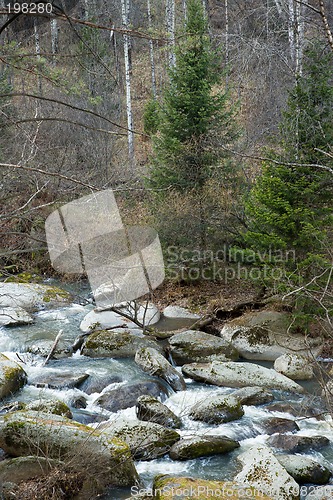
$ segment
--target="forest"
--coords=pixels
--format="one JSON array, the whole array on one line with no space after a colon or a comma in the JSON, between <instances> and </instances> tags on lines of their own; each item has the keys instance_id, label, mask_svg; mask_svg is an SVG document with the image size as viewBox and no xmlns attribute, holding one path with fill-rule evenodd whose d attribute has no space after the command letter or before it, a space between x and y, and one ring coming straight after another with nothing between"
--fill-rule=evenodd
<instances>
[{"instance_id":1,"label":"forest","mask_svg":"<svg viewBox=\"0 0 333 500\"><path fill-rule=\"evenodd\" d=\"M323 414L332 419L333 405L333 206L333 2L326 0L59 0L29 2L0 0L0 351L18 352L15 362L28 373L21 376L20 387L30 380L32 362L25 354L41 355L46 365L62 358L58 351L64 339L62 326L49 332L46 345L23 347L17 340L6 349L7 326L14 323L14 311L9 322L5 319L12 304L5 286L59 286L49 292L47 302L64 298L60 288L86 296L80 307L100 306L94 289L94 300L87 291L87 274L75 268L62 271L52 264L45 229L46 220L65 205L98 192L112 192L125 227L152 228L157 232L164 258L164 279L129 300L140 299L132 312L111 308L112 322L100 319L102 308L96 307L87 328L81 311L80 337L68 339L70 355L79 346L81 355L93 358L114 357L94 336L100 331L107 335L119 326L119 316L152 339L153 345L135 345L135 351L118 357L132 357L144 372L161 378L176 391L183 391L188 380L220 387L227 367L218 367L216 377L201 374L198 363L222 363L216 350L207 355L212 336L230 344L224 361L251 360L274 363L275 370L294 380L316 380L317 387L311 390L311 412L324 404ZM53 498L97 498L97 491L105 492L106 479L101 477L99 485L87 487L76 467L54 472L71 493ZM282 463L298 484L332 484L333 455L330 450L319 463L329 471L331 480L301 479ZM304 369L299 377L278 364L288 345L296 357L294 370ZM38 484L49 499L50 484L36 483L7 498L32 498ZM122 463L117 488L134 484L132 466ZM145 318L151 301L167 325L160 330ZM325 498L299 493L275 493L266 488L264 498ZM300 387L280 385L274 380L263 385L277 391L301 392ZM137 394L136 412L148 411L147 392ZM133 460L157 460L164 454L134 452ZM245 468L236 476L238 482L262 489L245 474ZM142 350L152 349L160 371L150 365ZM40 321L41 306L37 304L26 324ZM208 405L204 417L190 412L190 418L210 425ZM155 489L174 485L155 475ZM173 450L175 439L170 446L175 460L183 460L180 450ZM82 231L88 239L90 228L82 215ZM113 491L103 498L127 498L125 494ZM197 342L197 355L182 352ZM206 473L203 480L230 480ZM165 368L165 358L183 369ZM145 486L154 479L146 470L143 475ZM177 413L177 397L167 406ZM162 334L168 328L176 330L175 337ZM64 399L71 412L75 406L72 399ZM179 316L166 310L173 306L179 309ZM228 387L244 387L244 382L233 382ZM11 455L4 445L0 425L0 446ZM162 356L157 343L166 342ZM145 300L147 312L139 316ZM325 403L313 402L320 395ZM112 411L103 399L104 410ZM211 451L218 443L208 442ZM20 305L30 314L30 306ZM246 363L251 379L251 363ZM184 337L192 331L191 341Z\"/></svg>"}]
</instances>

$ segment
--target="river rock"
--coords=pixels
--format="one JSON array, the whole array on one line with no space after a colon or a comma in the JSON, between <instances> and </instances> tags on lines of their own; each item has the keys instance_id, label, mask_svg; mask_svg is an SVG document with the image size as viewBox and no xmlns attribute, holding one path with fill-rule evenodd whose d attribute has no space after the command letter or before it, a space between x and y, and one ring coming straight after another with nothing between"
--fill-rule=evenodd
<instances>
[{"instance_id":1,"label":"river rock","mask_svg":"<svg viewBox=\"0 0 333 500\"><path fill-rule=\"evenodd\" d=\"M309 450L318 450L326 446L330 443L329 439L323 436L310 436L294 435L278 434L268 438L267 443L271 447L291 453L298 453L305 452Z\"/></svg>"},{"instance_id":2,"label":"river rock","mask_svg":"<svg viewBox=\"0 0 333 500\"><path fill-rule=\"evenodd\" d=\"M143 395L150 395L156 397L164 398L168 395L167 390L158 380L149 380L135 383L130 383L111 390L106 391L94 401L94 403L109 411L114 412L134 406L138 398Z\"/></svg>"},{"instance_id":3,"label":"river rock","mask_svg":"<svg viewBox=\"0 0 333 500\"><path fill-rule=\"evenodd\" d=\"M138 398L136 404L136 415L139 420L147 421L160 424L161 425L168 428L181 428L181 422L180 418L175 415L170 409L151 395L143 395Z\"/></svg>"},{"instance_id":4,"label":"river rock","mask_svg":"<svg viewBox=\"0 0 333 500\"><path fill-rule=\"evenodd\" d=\"M244 411L238 399L237 399L232 396L213 396L197 402L189 411L188 415L191 419L205 422L209 424L220 424L239 419L244 415Z\"/></svg>"},{"instance_id":5,"label":"river rock","mask_svg":"<svg viewBox=\"0 0 333 500\"><path fill-rule=\"evenodd\" d=\"M275 417L271 417L261 422L261 426L262 425L266 434L271 435L277 433L281 434L289 432L295 432L299 430L297 423L293 420L288 419L284 418Z\"/></svg>"},{"instance_id":6,"label":"river rock","mask_svg":"<svg viewBox=\"0 0 333 500\"><path fill-rule=\"evenodd\" d=\"M158 491L158 500L170 500L170 492L174 492L172 498L175 500L184 500L190 498L194 500L210 500L213 498L219 498L223 500L241 500L250 499L272 500L271 498L258 492L250 486L228 481L224 482L187 477L174 477L167 475L157 475L154 479L152 491Z\"/></svg>"},{"instance_id":7,"label":"river rock","mask_svg":"<svg viewBox=\"0 0 333 500\"><path fill-rule=\"evenodd\" d=\"M135 460L150 460L158 458L168 453L173 444L180 439L179 434L175 431L164 427L155 423L139 421L117 421L102 426L103 432L113 437L116 437L128 444L128 445Z\"/></svg>"},{"instance_id":8,"label":"river rock","mask_svg":"<svg viewBox=\"0 0 333 500\"><path fill-rule=\"evenodd\" d=\"M150 374L150 375L159 377L166 381L175 391L179 391L186 390L186 384L182 375L158 352L154 348L144 347L136 351L135 361L142 370Z\"/></svg>"},{"instance_id":9,"label":"river rock","mask_svg":"<svg viewBox=\"0 0 333 500\"><path fill-rule=\"evenodd\" d=\"M71 295L66 291L56 287L46 285L26 283L8 283L0 282L0 307L20 307L28 311L34 311L40 308L53 307L66 303L70 303L71 299Z\"/></svg>"},{"instance_id":10,"label":"river rock","mask_svg":"<svg viewBox=\"0 0 333 500\"><path fill-rule=\"evenodd\" d=\"M106 373L102 374L96 373L90 373L88 378L80 385L80 390L84 392L89 395L96 393L100 393L108 386L115 383L119 383L123 381L123 379L120 375Z\"/></svg>"},{"instance_id":11,"label":"river rock","mask_svg":"<svg viewBox=\"0 0 333 500\"><path fill-rule=\"evenodd\" d=\"M157 350L162 350L158 343L142 333L138 330L132 330L117 329L109 331L105 330L97 331L88 336L84 344L82 350L82 354L91 357L104 357L121 358L134 357L137 350L143 347L151 347Z\"/></svg>"},{"instance_id":12,"label":"river rock","mask_svg":"<svg viewBox=\"0 0 333 500\"><path fill-rule=\"evenodd\" d=\"M169 340L171 356L174 362L179 365L195 362L208 362L217 359L221 361L238 359L238 353L234 347L226 340L204 332L192 330L189 330L176 334Z\"/></svg>"},{"instance_id":13,"label":"river rock","mask_svg":"<svg viewBox=\"0 0 333 500\"><path fill-rule=\"evenodd\" d=\"M221 337L231 342L243 358L254 360L264 360L273 361L283 354L296 352L306 355L309 351L310 346L314 354L318 354L321 348L322 341L320 338L312 339L305 339L303 335L299 334L290 334L289 327L292 322L292 318L290 313L274 311L264 310L262 311L254 311L246 313L240 317L236 318L224 325L220 333Z\"/></svg>"},{"instance_id":14,"label":"river rock","mask_svg":"<svg viewBox=\"0 0 333 500\"><path fill-rule=\"evenodd\" d=\"M69 357L73 353L72 347L72 343L68 340L61 336L60 339L56 346L54 350L54 340L40 339L38 341L34 340L28 343L26 348L29 353L43 357L47 357L51 351L51 349L53 350L52 359L61 359Z\"/></svg>"},{"instance_id":15,"label":"river rock","mask_svg":"<svg viewBox=\"0 0 333 500\"><path fill-rule=\"evenodd\" d=\"M310 363L310 360L303 356L296 354L284 354L276 359L274 363L274 369L278 372L294 380L308 380L312 379L314 375L313 368Z\"/></svg>"},{"instance_id":16,"label":"river rock","mask_svg":"<svg viewBox=\"0 0 333 500\"><path fill-rule=\"evenodd\" d=\"M27 381L27 376L24 370L15 362L6 357L4 354L0 353L0 400L19 390Z\"/></svg>"},{"instance_id":17,"label":"river rock","mask_svg":"<svg viewBox=\"0 0 333 500\"><path fill-rule=\"evenodd\" d=\"M52 372L48 372L29 377L29 384L39 387L43 388L58 389L58 390L65 389L78 388L90 375L86 373L76 374L75 375L68 371L69 372L64 371L60 373L58 372Z\"/></svg>"},{"instance_id":18,"label":"river rock","mask_svg":"<svg viewBox=\"0 0 333 500\"><path fill-rule=\"evenodd\" d=\"M194 319L192 320L200 319L200 315L191 312L187 309L179 306L169 305L163 311L163 316L166 318L175 318Z\"/></svg>"},{"instance_id":19,"label":"river rock","mask_svg":"<svg viewBox=\"0 0 333 500\"><path fill-rule=\"evenodd\" d=\"M30 479L48 474L52 468L63 465L61 462L40 456L25 456L11 459L7 459L1 462L0 463L0 485L9 481L17 485Z\"/></svg>"},{"instance_id":20,"label":"river rock","mask_svg":"<svg viewBox=\"0 0 333 500\"><path fill-rule=\"evenodd\" d=\"M4 416L0 423L0 447L13 457L26 456L33 454L43 455L47 458L70 461L72 470L85 472L87 477L93 478L95 482L103 487L108 484L112 484L116 486L130 486L136 483L138 477L127 445L119 439L110 437L96 430L63 417L46 413L31 411L19 411Z\"/></svg>"},{"instance_id":21,"label":"river rock","mask_svg":"<svg viewBox=\"0 0 333 500\"><path fill-rule=\"evenodd\" d=\"M123 326L127 328L138 328L138 325L129 319L113 311L107 310L97 311L99 310L92 310L83 319L80 325L80 329L85 333L110 328L120 327ZM154 304L148 304L148 308L140 305L137 311L137 319L142 325L144 321L146 326L150 326L158 322L160 318L160 312ZM121 305L118 309L133 318L134 316L134 308L129 307L126 305Z\"/></svg>"},{"instance_id":22,"label":"river rock","mask_svg":"<svg viewBox=\"0 0 333 500\"><path fill-rule=\"evenodd\" d=\"M305 500L332 500L333 496L333 485L328 485L324 486L321 486L314 488L311 489L310 493L306 496Z\"/></svg>"},{"instance_id":23,"label":"river rock","mask_svg":"<svg viewBox=\"0 0 333 500\"><path fill-rule=\"evenodd\" d=\"M232 396L238 399L242 405L247 405L252 406L265 404L274 400L273 394L269 391L261 387L254 386L252 387L245 387L241 389L237 390L232 393Z\"/></svg>"},{"instance_id":24,"label":"river rock","mask_svg":"<svg viewBox=\"0 0 333 500\"><path fill-rule=\"evenodd\" d=\"M287 413L294 416L299 417L315 417L321 414L322 410L309 406L314 402L309 400L308 404L305 402L299 403L295 402L291 403L281 402L275 402L266 406L266 409L270 411L279 412L284 414ZM322 407L322 401L321 404Z\"/></svg>"},{"instance_id":25,"label":"river rock","mask_svg":"<svg viewBox=\"0 0 333 500\"><path fill-rule=\"evenodd\" d=\"M304 389L300 385L281 374L277 373L275 370L266 368L262 366L251 363L223 362L216 361L209 363L195 363L182 366L183 374L195 380L219 386L236 387L258 386L273 389L283 390L293 392L303 393Z\"/></svg>"},{"instance_id":26,"label":"river rock","mask_svg":"<svg viewBox=\"0 0 333 500\"><path fill-rule=\"evenodd\" d=\"M277 500L299 500L299 487L295 480L290 476L274 455L271 449L262 445L252 446L252 447L237 457L243 467L241 471L235 476L234 480L239 483L243 483L248 484Z\"/></svg>"},{"instance_id":27,"label":"river rock","mask_svg":"<svg viewBox=\"0 0 333 500\"><path fill-rule=\"evenodd\" d=\"M331 473L328 468L322 465L316 461L306 456L286 455L277 455L276 457L280 463L295 480L298 484L304 484L309 483L321 485L326 484L329 480Z\"/></svg>"},{"instance_id":28,"label":"river rock","mask_svg":"<svg viewBox=\"0 0 333 500\"><path fill-rule=\"evenodd\" d=\"M66 417L70 419L72 418L72 414L70 409L67 404L62 401L55 399L49 400L43 399L31 402L25 405L25 410L32 410L37 412L50 413Z\"/></svg>"},{"instance_id":29,"label":"river rock","mask_svg":"<svg viewBox=\"0 0 333 500\"><path fill-rule=\"evenodd\" d=\"M240 446L238 442L224 436L216 436L209 435L205 436L197 436L185 437L174 444L171 448L169 454L170 458L174 460L188 460L206 456L210 456L218 454L224 454L229 452Z\"/></svg>"},{"instance_id":30,"label":"river rock","mask_svg":"<svg viewBox=\"0 0 333 500\"><path fill-rule=\"evenodd\" d=\"M0 307L0 326L13 326L33 323L33 318L23 308L19 307Z\"/></svg>"}]
</instances>

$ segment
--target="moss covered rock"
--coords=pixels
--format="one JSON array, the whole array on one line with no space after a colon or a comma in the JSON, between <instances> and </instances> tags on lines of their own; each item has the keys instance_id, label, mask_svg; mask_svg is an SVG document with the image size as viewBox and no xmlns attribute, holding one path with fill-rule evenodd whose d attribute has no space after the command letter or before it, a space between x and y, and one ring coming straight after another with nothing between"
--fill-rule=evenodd
<instances>
[{"instance_id":1,"label":"moss covered rock","mask_svg":"<svg viewBox=\"0 0 333 500\"><path fill-rule=\"evenodd\" d=\"M238 352L231 344L231 343L222 338L200 331L189 330L174 335L169 341L171 354L173 359L176 364L181 365L194 362L208 362L217 359L221 361L232 360L238 360Z\"/></svg>"},{"instance_id":2,"label":"moss covered rock","mask_svg":"<svg viewBox=\"0 0 333 500\"><path fill-rule=\"evenodd\" d=\"M33 318L21 307L0 307L0 326L12 326L28 324L33 323Z\"/></svg>"},{"instance_id":3,"label":"moss covered rock","mask_svg":"<svg viewBox=\"0 0 333 500\"><path fill-rule=\"evenodd\" d=\"M203 400L197 402L189 411L189 417L194 420L202 421L211 424L220 424L239 419L244 415L244 411L239 401L232 396L214 396L212 397L208 397Z\"/></svg>"},{"instance_id":4,"label":"moss covered rock","mask_svg":"<svg viewBox=\"0 0 333 500\"><path fill-rule=\"evenodd\" d=\"M15 484L19 484L32 478L48 474L53 467L61 466L63 464L57 460L48 459L40 456L24 456L5 460L0 463L0 484L2 484L9 481Z\"/></svg>"},{"instance_id":5,"label":"moss covered rock","mask_svg":"<svg viewBox=\"0 0 333 500\"><path fill-rule=\"evenodd\" d=\"M17 392L27 381L27 376L24 370L15 362L6 357L4 354L0 353L0 400L11 394Z\"/></svg>"},{"instance_id":6,"label":"moss covered rock","mask_svg":"<svg viewBox=\"0 0 333 500\"><path fill-rule=\"evenodd\" d=\"M280 463L295 480L298 484L304 484L309 483L321 485L326 484L329 480L331 476L331 473L329 469L311 458L305 456L287 455L278 455L276 457Z\"/></svg>"},{"instance_id":7,"label":"moss covered rock","mask_svg":"<svg viewBox=\"0 0 333 500\"><path fill-rule=\"evenodd\" d=\"M311 450L319 450L326 446L330 443L329 439L324 436L315 436L293 435L277 434L268 438L267 443L272 447L279 450L291 453L298 453L305 452Z\"/></svg>"},{"instance_id":8,"label":"moss covered rock","mask_svg":"<svg viewBox=\"0 0 333 500\"><path fill-rule=\"evenodd\" d=\"M261 387L253 387L245 387L240 389L233 392L232 395L238 399L242 405L259 405L274 401L274 395L269 391Z\"/></svg>"},{"instance_id":9,"label":"moss covered rock","mask_svg":"<svg viewBox=\"0 0 333 500\"><path fill-rule=\"evenodd\" d=\"M25 410L31 410L44 413L49 413L66 417L72 419L72 414L70 408L62 401L54 399L50 400L40 399L42 400L32 401L26 405Z\"/></svg>"},{"instance_id":10,"label":"moss covered rock","mask_svg":"<svg viewBox=\"0 0 333 500\"><path fill-rule=\"evenodd\" d=\"M175 415L170 409L151 395L143 395L138 398L136 404L136 414L138 419L141 420L150 422L157 423L165 427L172 428L181 428L181 422L180 418Z\"/></svg>"},{"instance_id":11,"label":"moss covered rock","mask_svg":"<svg viewBox=\"0 0 333 500\"><path fill-rule=\"evenodd\" d=\"M296 354L289 354L289 353L281 356L276 359L274 363L274 369L278 372L294 380L309 380L313 378L314 374L313 368L309 359L303 356Z\"/></svg>"},{"instance_id":12,"label":"moss covered rock","mask_svg":"<svg viewBox=\"0 0 333 500\"><path fill-rule=\"evenodd\" d=\"M61 416L33 411L20 411L7 414L0 420L0 447L13 457L28 456L32 454L41 454L46 457L70 462L73 469L77 471L84 471L101 485L112 484L118 486L131 486L137 481L137 474L127 445L118 438L106 436L105 434Z\"/></svg>"},{"instance_id":13,"label":"moss covered rock","mask_svg":"<svg viewBox=\"0 0 333 500\"><path fill-rule=\"evenodd\" d=\"M57 287L45 285L29 283L2 283L0 285L0 306L5 307L15 307L19 306L28 311L34 311L42 307L52 307L65 304L70 303L71 299L70 293Z\"/></svg>"},{"instance_id":14,"label":"moss covered rock","mask_svg":"<svg viewBox=\"0 0 333 500\"><path fill-rule=\"evenodd\" d=\"M224 454L229 452L240 446L238 442L227 437L223 436L214 436L208 435L206 436L195 436L183 438L172 446L169 453L170 458L174 460L183 460L194 459L199 457L210 456L218 454Z\"/></svg>"},{"instance_id":15,"label":"moss covered rock","mask_svg":"<svg viewBox=\"0 0 333 500\"><path fill-rule=\"evenodd\" d=\"M143 347L136 352L135 361L143 370L151 375L159 377L166 381L175 391L181 391L186 389L186 384L182 375L168 362L166 358L153 348Z\"/></svg>"}]
</instances>

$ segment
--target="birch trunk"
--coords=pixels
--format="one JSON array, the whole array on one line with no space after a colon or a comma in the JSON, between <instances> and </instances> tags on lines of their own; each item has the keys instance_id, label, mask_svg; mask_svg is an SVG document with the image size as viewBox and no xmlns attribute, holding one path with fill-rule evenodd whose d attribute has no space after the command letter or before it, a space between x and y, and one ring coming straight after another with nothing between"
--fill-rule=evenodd
<instances>
[{"instance_id":1,"label":"birch trunk","mask_svg":"<svg viewBox=\"0 0 333 500\"><path fill-rule=\"evenodd\" d=\"M51 40L51 50L53 58L53 63L55 66L56 62L56 61L55 57L58 52L59 45L58 34L58 24L56 19L52 19L50 20Z\"/></svg>"},{"instance_id":2,"label":"birch trunk","mask_svg":"<svg viewBox=\"0 0 333 500\"><path fill-rule=\"evenodd\" d=\"M184 19L185 23L187 20L187 0L182 0L182 4Z\"/></svg>"},{"instance_id":3,"label":"birch trunk","mask_svg":"<svg viewBox=\"0 0 333 500\"><path fill-rule=\"evenodd\" d=\"M175 50L174 52L175 44L175 0L166 0L166 23L167 33L169 37L169 64L172 68L175 64Z\"/></svg>"},{"instance_id":4,"label":"birch trunk","mask_svg":"<svg viewBox=\"0 0 333 500\"><path fill-rule=\"evenodd\" d=\"M294 0L288 0L288 33L290 52L291 59L294 64L295 61L295 15L294 4Z\"/></svg>"},{"instance_id":5,"label":"birch trunk","mask_svg":"<svg viewBox=\"0 0 333 500\"><path fill-rule=\"evenodd\" d=\"M37 21L35 17L34 20L34 33L35 47L35 51L37 58L37 60L40 60L41 56L40 43L39 31L38 30ZM39 94L42 94L42 81L41 76L38 75L37 77L38 81L38 90Z\"/></svg>"},{"instance_id":6,"label":"birch trunk","mask_svg":"<svg viewBox=\"0 0 333 500\"><path fill-rule=\"evenodd\" d=\"M129 161L131 166L134 166L134 145L133 122L132 114L131 91L131 78L130 55L130 42L129 35L125 34L123 36L124 53L125 73L126 101L127 124L128 132L128 147ZM127 29L129 24L129 0L121 0L122 10L122 23L124 28Z\"/></svg>"},{"instance_id":7,"label":"birch trunk","mask_svg":"<svg viewBox=\"0 0 333 500\"><path fill-rule=\"evenodd\" d=\"M156 88L156 73L155 69L154 52L154 46L153 41L150 37L149 42L150 55L151 69L152 93L155 100L156 98L157 93ZM151 6L150 0L147 0L147 5L148 21L149 31L151 32L152 27Z\"/></svg>"},{"instance_id":8,"label":"birch trunk","mask_svg":"<svg viewBox=\"0 0 333 500\"><path fill-rule=\"evenodd\" d=\"M228 67L229 63L229 17L228 0L225 0L225 55L226 75L226 90L228 89L229 77Z\"/></svg>"},{"instance_id":9,"label":"birch trunk","mask_svg":"<svg viewBox=\"0 0 333 500\"><path fill-rule=\"evenodd\" d=\"M296 37L295 58L295 70L296 78L302 75L303 59L304 37L304 6L297 2L295 11L297 12L295 17L296 21Z\"/></svg>"}]
</instances>

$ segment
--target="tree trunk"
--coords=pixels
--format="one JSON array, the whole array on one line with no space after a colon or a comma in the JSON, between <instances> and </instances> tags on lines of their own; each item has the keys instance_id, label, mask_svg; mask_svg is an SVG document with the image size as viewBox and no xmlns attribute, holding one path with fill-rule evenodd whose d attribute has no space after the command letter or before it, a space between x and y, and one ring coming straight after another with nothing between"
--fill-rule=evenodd
<instances>
[{"instance_id":1,"label":"tree trunk","mask_svg":"<svg viewBox=\"0 0 333 500\"><path fill-rule=\"evenodd\" d=\"M56 62L56 61L55 57L58 52L59 45L58 40L58 24L56 19L52 19L50 20L51 40L51 50L53 58L53 63L55 66Z\"/></svg>"},{"instance_id":2,"label":"tree trunk","mask_svg":"<svg viewBox=\"0 0 333 500\"><path fill-rule=\"evenodd\" d=\"M41 55L40 44L40 40L38 28L37 24L37 20L38 19L34 18L34 33L35 47L35 51L37 58L37 60L40 60ZM40 76L37 76L38 82L38 90L39 94L42 94L42 80Z\"/></svg>"},{"instance_id":3,"label":"tree trunk","mask_svg":"<svg viewBox=\"0 0 333 500\"><path fill-rule=\"evenodd\" d=\"M172 68L175 64L175 50L174 52L175 44L175 0L166 0L166 23L167 33L169 37L169 64Z\"/></svg>"},{"instance_id":4,"label":"tree trunk","mask_svg":"<svg viewBox=\"0 0 333 500\"><path fill-rule=\"evenodd\" d=\"M153 41L150 37L149 42L150 55L151 69L152 93L155 100L157 95L156 86L156 74L155 70L154 53L154 46ZM152 26L151 7L150 0L147 0L148 25L149 27L150 33L151 31Z\"/></svg>"},{"instance_id":5,"label":"tree trunk","mask_svg":"<svg viewBox=\"0 0 333 500\"><path fill-rule=\"evenodd\" d=\"M130 42L129 35L125 34L123 36L124 52L125 74L126 98L127 128L128 126L128 147L129 161L131 166L134 167L134 145L133 122L132 114L131 91L131 67L130 46ZM127 29L129 24L129 0L121 0L122 8L122 23L124 28Z\"/></svg>"}]
</instances>

